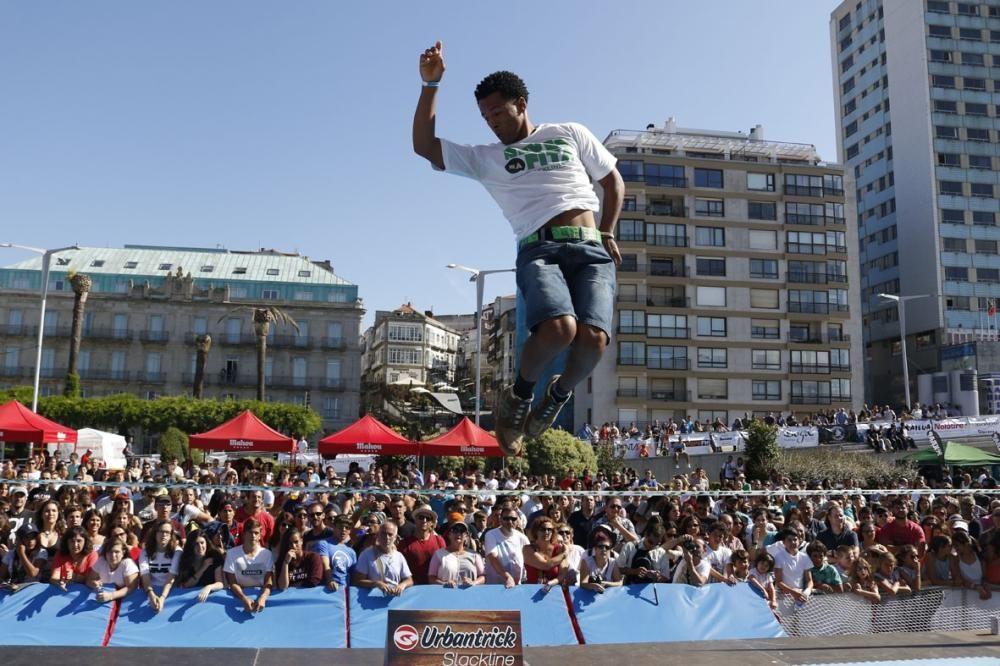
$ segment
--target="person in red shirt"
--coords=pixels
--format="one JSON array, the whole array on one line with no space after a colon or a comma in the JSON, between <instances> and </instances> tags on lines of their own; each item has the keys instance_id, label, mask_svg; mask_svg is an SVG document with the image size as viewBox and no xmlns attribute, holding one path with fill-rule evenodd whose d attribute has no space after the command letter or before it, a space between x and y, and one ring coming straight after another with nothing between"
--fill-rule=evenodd
<instances>
[{"instance_id":1,"label":"person in red shirt","mask_svg":"<svg viewBox=\"0 0 1000 666\"><path fill-rule=\"evenodd\" d=\"M438 550L446 547L446 542L435 530L437 523L437 515L431 507L425 504L416 507L411 513L415 523L415 527L413 535L405 539L399 549L408 564L415 585L424 585L430 583L429 574L429 567L431 559Z\"/></svg>"},{"instance_id":2,"label":"person in red shirt","mask_svg":"<svg viewBox=\"0 0 1000 666\"><path fill-rule=\"evenodd\" d=\"M261 528L261 543L268 543L275 529L275 525L274 518L263 509L263 495L262 491L257 490L255 491L247 491L244 495L244 505L237 511L235 519L237 523L241 525L251 518L258 522ZM241 543L241 539L236 542Z\"/></svg>"},{"instance_id":3,"label":"person in red shirt","mask_svg":"<svg viewBox=\"0 0 1000 666\"><path fill-rule=\"evenodd\" d=\"M68 583L85 583L88 574L98 558L98 552L93 549L87 532L81 527L70 527L60 541L58 551L52 564L50 582L59 586L64 589Z\"/></svg>"},{"instance_id":4,"label":"person in red shirt","mask_svg":"<svg viewBox=\"0 0 1000 666\"><path fill-rule=\"evenodd\" d=\"M922 558L926 545L924 532L919 524L908 519L909 501L904 498L896 498L891 505L895 519L879 529L877 539L880 544L886 546L888 550L894 554L904 546L909 545L916 546Z\"/></svg>"}]
</instances>

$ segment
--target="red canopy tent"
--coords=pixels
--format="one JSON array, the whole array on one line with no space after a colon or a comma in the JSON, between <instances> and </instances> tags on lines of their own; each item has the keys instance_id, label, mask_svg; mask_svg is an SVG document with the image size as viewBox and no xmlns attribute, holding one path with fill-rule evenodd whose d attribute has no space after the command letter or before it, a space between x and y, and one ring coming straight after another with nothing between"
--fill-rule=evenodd
<instances>
[{"instance_id":1,"label":"red canopy tent","mask_svg":"<svg viewBox=\"0 0 1000 666\"><path fill-rule=\"evenodd\" d=\"M77 431L57 423L33 412L15 399L0 406L0 442L10 442L40 444L55 443L75 443L77 439Z\"/></svg>"},{"instance_id":2,"label":"red canopy tent","mask_svg":"<svg viewBox=\"0 0 1000 666\"><path fill-rule=\"evenodd\" d=\"M230 420L204 433L189 436L189 444L191 448L207 450L218 450L230 452L252 451L292 453L296 440L273 429L264 423L250 411L247 410Z\"/></svg>"},{"instance_id":3,"label":"red canopy tent","mask_svg":"<svg viewBox=\"0 0 1000 666\"><path fill-rule=\"evenodd\" d=\"M469 456L492 457L505 457L504 453L493 436L475 424L466 416L461 421L449 431L437 437L423 442L421 446L421 454L427 456Z\"/></svg>"},{"instance_id":4,"label":"red canopy tent","mask_svg":"<svg viewBox=\"0 0 1000 666\"><path fill-rule=\"evenodd\" d=\"M358 421L338 432L321 439L318 444L319 453L324 455L343 454L408 455L420 455L419 443L409 440L371 416L367 414Z\"/></svg>"}]
</instances>

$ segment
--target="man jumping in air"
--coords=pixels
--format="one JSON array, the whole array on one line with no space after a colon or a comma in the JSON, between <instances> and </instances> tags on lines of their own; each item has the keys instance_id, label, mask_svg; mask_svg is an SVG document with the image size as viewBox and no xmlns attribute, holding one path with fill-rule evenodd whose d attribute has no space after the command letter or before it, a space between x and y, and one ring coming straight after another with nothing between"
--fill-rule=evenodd
<instances>
[{"instance_id":1,"label":"man jumping in air","mask_svg":"<svg viewBox=\"0 0 1000 666\"><path fill-rule=\"evenodd\" d=\"M489 75L476 87L475 96L482 116L500 142L469 147L438 138L435 133L436 97L445 69L440 40L420 55L420 74L424 83L413 120L414 152L430 161L435 168L480 181L498 203L517 237L516 281L526 303L526 318L531 334L523 348L517 381L499 393L496 409L496 433L499 444L508 456L520 453L524 436L536 437L550 427L572 395L572 388L590 374L610 341L616 281L615 267L622 259L613 235L623 200L624 187L613 156L587 128L575 123L533 125L527 115L528 90L519 76L503 70ZM532 409L533 390L545 367L567 348L571 349L562 375L553 376L539 403ZM592 181L599 182L605 193L599 228L594 217L601 208Z\"/></svg>"}]
</instances>

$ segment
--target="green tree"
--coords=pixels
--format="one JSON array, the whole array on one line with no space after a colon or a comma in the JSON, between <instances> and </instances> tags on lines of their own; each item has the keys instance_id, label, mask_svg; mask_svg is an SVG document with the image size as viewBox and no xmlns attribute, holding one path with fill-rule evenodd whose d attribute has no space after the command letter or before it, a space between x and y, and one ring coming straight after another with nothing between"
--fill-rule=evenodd
<instances>
[{"instance_id":1,"label":"green tree","mask_svg":"<svg viewBox=\"0 0 1000 666\"><path fill-rule=\"evenodd\" d=\"M624 460L624 451L615 452L613 444L609 441L598 444L594 449L597 461L597 470L610 477L617 471L621 471Z\"/></svg>"},{"instance_id":2,"label":"green tree","mask_svg":"<svg viewBox=\"0 0 1000 666\"><path fill-rule=\"evenodd\" d=\"M220 323L235 313L246 310L251 310L254 334L256 338L257 382L257 400L262 402L265 400L267 339L272 323L290 325L298 334L299 330L298 324L291 315L281 308L276 306L251 306L243 305L232 309L220 318L217 323Z\"/></svg>"},{"instance_id":3,"label":"green tree","mask_svg":"<svg viewBox=\"0 0 1000 666\"><path fill-rule=\"evenodd\" d=\"M189 450L189 442L188 435L178 428L171 426L166 429L161 435L159 441L159 452L162 460L166 461L173 458L183 461L187 459Z\"/></svg>"},{"instance_id":4,"label":"green tree","mask_svg":"<svg viewBox=\"0 0 1000 666\"><path fill-rule=\"evenodd\" d=\"M526 441L526 455L532 474L553 474L561 477L570 471L580 474L584 469L595 470L598 466L598 460L591 446L566 431L554 429L549 429L539 437Z\"/></svg>"},{"instance_id":5,"label":"green tree","mask_svg":"<svg viewBox=\"0 0 1000 666\"><path fill-rule=\"evenodd\" d=\"M777 442L777 427L768 425L760 420L754 420L747 427L747 436L744 457L745 457L747 477L753 480L767 480L776 470L781 452Z\"/></svg>"}]
</instances>

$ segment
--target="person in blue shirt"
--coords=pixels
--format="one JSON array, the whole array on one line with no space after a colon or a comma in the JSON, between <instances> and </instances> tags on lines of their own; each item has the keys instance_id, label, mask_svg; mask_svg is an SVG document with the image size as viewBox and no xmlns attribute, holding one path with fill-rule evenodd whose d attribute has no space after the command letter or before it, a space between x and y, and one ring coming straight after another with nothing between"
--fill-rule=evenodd
<instances>
[{"instance_id":1,"label":"person in blue shirt","mask_svg":"<svg viewBox=\"0 0 1000 666\"><path fill-rule=\"evenodd\" d=\"M352 522L349 516L339 515L333 520L333 537L315 540L309 543L308 548L322 556L325 586L331 591L335 591L347 585L357 562L357 553L348 545L351 537Z\"/></svg>"}]
</instances>

